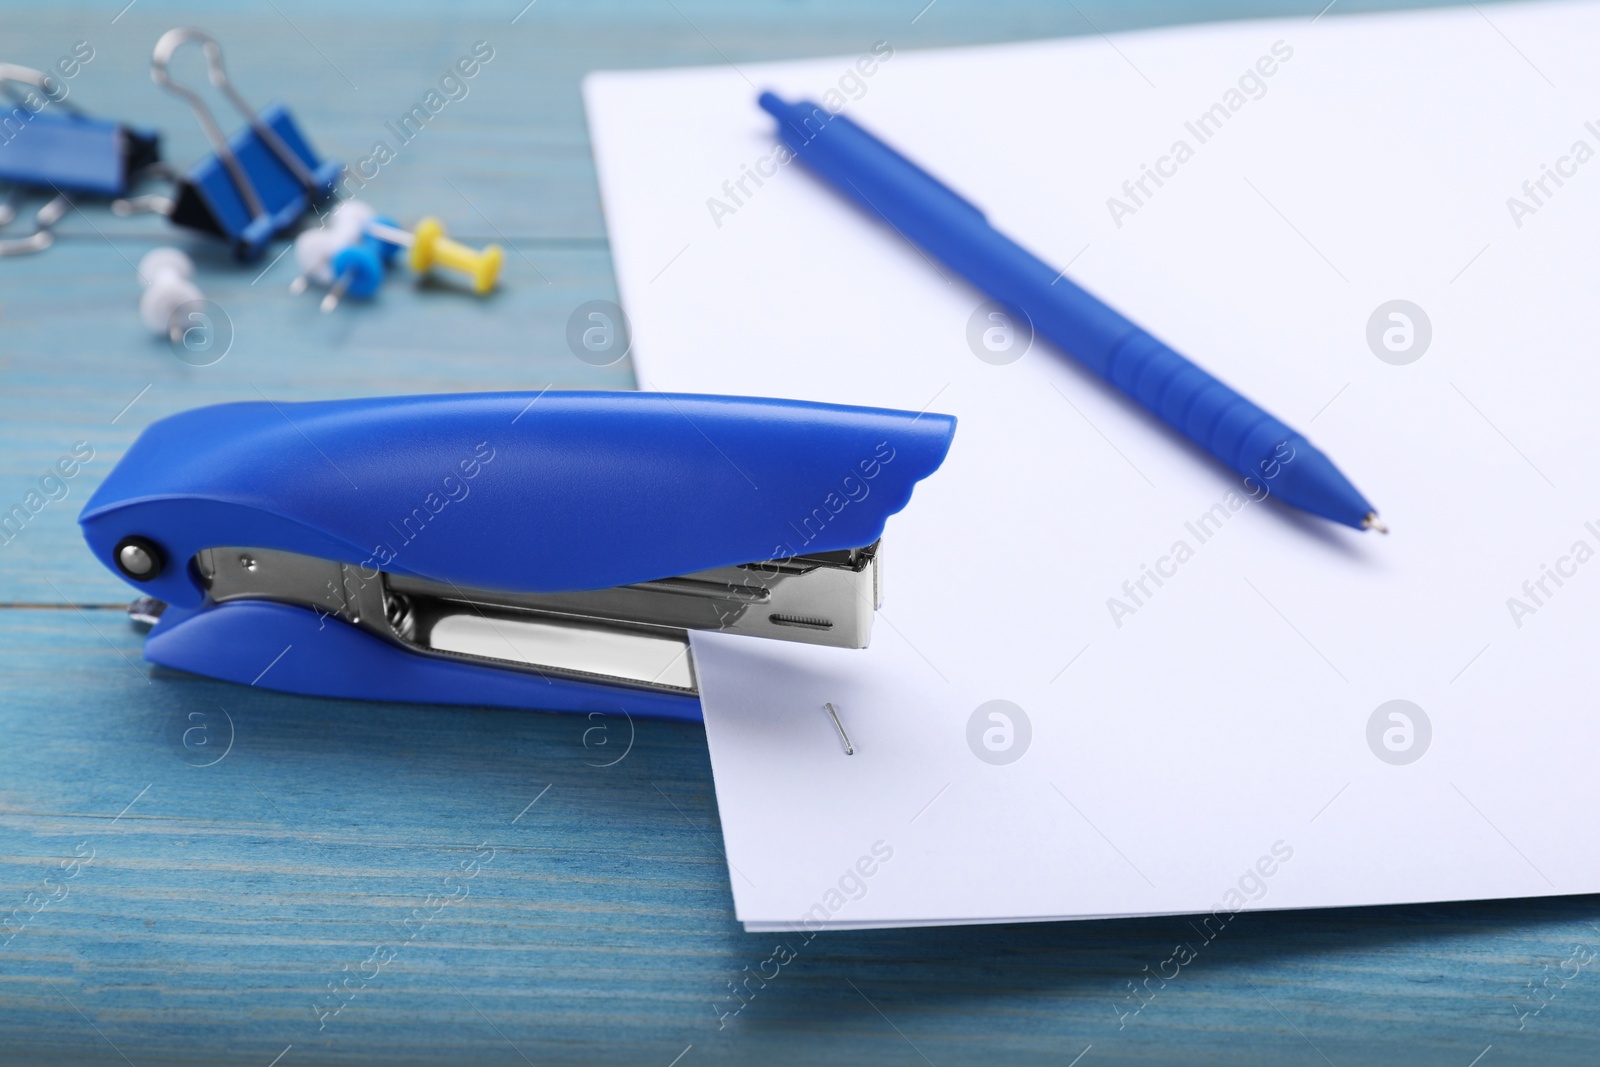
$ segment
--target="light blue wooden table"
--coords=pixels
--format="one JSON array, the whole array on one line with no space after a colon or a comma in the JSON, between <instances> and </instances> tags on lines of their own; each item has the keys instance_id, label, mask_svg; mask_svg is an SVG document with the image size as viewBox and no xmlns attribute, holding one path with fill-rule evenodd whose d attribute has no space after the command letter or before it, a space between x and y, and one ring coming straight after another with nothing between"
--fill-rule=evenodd
<instances>
[{"instance_id":1,"label":"light blue wooden table","mask_svg":"<svg viewBox=\"0 0 1600 1067\"><path fill-rule=\"evenodd\" d=\"M568 353L563 327L578 303L616 297L577 85L587 69L747 61L853 51L881 38L906 48L1086 33L1211 18L1315 15L1322 2L976 3L735 2L355 4L260 0L229 6L110 1L4 7L0 60L44 67L85 40L95 55L70 87L84 108L162 127L172 161L196 159L203 143L187 110L148 82L149 47L172 24L200 23L222 38L236 82L252 100L287 99L323 152L358 161L476 40L490 41L495 58L371 183L367 199L404 220L438 213L465 239L509 246L503 291L488 301L392 283L378 304L319 315L312 297L290 298L291 260L239 270L211 247L179 235L236 333L232 351L213 367L189 367L139 327L134 261L173 236L156 217L122 219L91 203L62 222L56 248L0 264L0 505L9 508L77 441L95 458L0 554L0 1063L154 1064L822 1064L1105 1063L1592 1064L1600 1060L1600 973L1571 961L1600 947L1600 900L1583 898L1244 916L1132 1017L1128 990L1190 933L1178 919L821 935L725 1026L728 986L773 953L771 935L745 935L734 921L703 734L697 727L484 710L307 700L150 669L122 612L129 591L88 557L73 521L84 500L144 424L193 405L265 395L288 399L494 388L632 387L628 365L594 369Z\"/></svg>"}]
</instances>

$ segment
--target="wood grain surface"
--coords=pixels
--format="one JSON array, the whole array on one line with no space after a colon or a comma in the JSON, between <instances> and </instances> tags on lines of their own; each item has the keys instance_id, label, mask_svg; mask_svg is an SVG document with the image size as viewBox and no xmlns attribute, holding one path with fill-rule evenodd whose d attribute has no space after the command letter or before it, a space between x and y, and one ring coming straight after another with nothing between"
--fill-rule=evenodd
<instances>
[{"instance_id":1,"label":"wood grain surface","mask_svg":"<svg viewBox=\"0 0 1600 1067\"><path fill-rule=\"evenodd\" d=\"M704 737L699 727L608 718L296 698L151 668L121 609L130 592L88 556L75 514L140 429L155 418L203 403L482 389L632 388L628 364L595 369L567 350L566 319L582 301L616 296L577 85L588 69L722 63L853 52L881 38L912 48L1098 32L1215 18L1316 16L1322 2L768 2L313 3L261 0L229 5L114 1L0 7L0 60L42 67L88 40L95 56L70 83L72 99L93 112L162 128L169 158L183 166L205 150L188 110L148 81L149 47L171 25L201 24L222 39L235 82L250 101L286 100L321 151L353 163L477 41L490 42L495 58L372 179L364 198L403 221L435 213L469 243L501 242L509 253L501 292L481 302L444 286L391 281L375 303L319 315L314 297L291 297L292 257L244 268L156 217L119 218L90 201L61 222L57 246L36 257L0 260L0 508L21 500L60 455L87 441L95 458L0 551L0 1064L648 1064L1244 1064L1594 1064L1600 1055L1600 900L1575 898L1240 916L1173 978L1150 977L1195 930L1181 918L788 936L744 934L734 919ZM183 363L138 324L136 261L164 242L187 248L234 335L227 357L206 368ZM1390 846L1407 848L1406 815L1396 812ZM1385 5L1339 3L1326 17Z\"/></svg>"}]
</instances>

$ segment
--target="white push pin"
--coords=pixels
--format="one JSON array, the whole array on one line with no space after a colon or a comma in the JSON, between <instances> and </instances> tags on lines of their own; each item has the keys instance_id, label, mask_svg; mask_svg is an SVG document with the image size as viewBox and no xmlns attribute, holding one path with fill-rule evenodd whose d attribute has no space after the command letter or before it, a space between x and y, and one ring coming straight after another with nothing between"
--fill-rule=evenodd
<instances>
[{"instance_id":1,"label":"white push pin","mask_svg":"<svg viewBox=\"0 0 1600 1067\"><path fill-rule=\"evenodd\" d=\"M293 246L294 256L300 272L291 282L289 288L291 293L298 295L305 292L311 281L325 287L332 284L331 263L335 253L358 238L359 234L343 235L330 228L318 228L305 230L296 237Z\"/></svg>"},{"instance_id":2,"label":"white push pin","mask_svg":"<svg viewBox=\"0 0 1600 1067\"><path fill-rule=\"evenodd\" d=\"M160 247L146 253L139 262L137 270L145 290L141 297L139 307L141 318L147 328L176 342L182 335L181 325L174 321L175 312L185 304L203 299L203 294L191 280L195 268L188 256L176 248Z\"/></svg>"}]
</instances>

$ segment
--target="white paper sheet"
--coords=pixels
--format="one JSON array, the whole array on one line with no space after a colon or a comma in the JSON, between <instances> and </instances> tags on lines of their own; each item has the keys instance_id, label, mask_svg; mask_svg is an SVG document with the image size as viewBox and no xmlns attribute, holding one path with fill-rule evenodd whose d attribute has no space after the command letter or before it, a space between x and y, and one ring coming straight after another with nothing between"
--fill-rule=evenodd
<instances>
[{"instance_id":1,"label":"white paper sheet","mask_svg":"<svg viewBox=\"0 0 1600 1067\"><path fill-rule=\"evenodd\" d=\"M771 395L951 412L961 420L949 459L887 527L885 603L865 653L704 634L693 640L738 917L750 928L871 926L1350 905L1600 891L1593 823L1600 806L1600 563L1599 358L1600 119L1600 8L1561 4L1228 25L964 50L860 58L591 76L585 88L616 268L644 388ZM846 111L987 210L999 227L1309 436L1376 502L1395 533L1382 539L1251 502L1198 533L1190 525L1239 488L1225 472L1042 342L1009 366L980 361L967 343L968 320L984 298L799 168L772 164L773 124L754 104L757 87L816 98L840 88ZM1396 366L1368 347L1368 317L1394 298L1415 302L1432 325L1422 357ZM968 743L969 718L992 699L1024 709L1032 739L1015 763L985 763ZM1240 104L1203 143L1187 127L1233 89ZM1422 708L1432 735L1384 713L1369 746L1369 720L1393 699ZM1170 174L1135 200L1122 188L1148 164ZM858 751L847 758L823 702L835 705ZM1182 139L1193 156L1161 162Z\"/></svg>"}]
</instances>

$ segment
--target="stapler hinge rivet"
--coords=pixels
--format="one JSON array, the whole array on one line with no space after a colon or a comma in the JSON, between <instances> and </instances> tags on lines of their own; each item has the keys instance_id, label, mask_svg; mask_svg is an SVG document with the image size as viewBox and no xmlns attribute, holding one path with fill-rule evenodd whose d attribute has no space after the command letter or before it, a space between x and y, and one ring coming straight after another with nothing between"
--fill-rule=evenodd
<instances>
[{"instance_id":1,"label":"stapler hinge rivet","mask_svg":"<svg viewBox=\"0 0 1600 1067\"><path fill-rule=\"evenodd\" d=\"M126 576L137 581L144 581L152 579L160 573L162 562L160 551L153 543L143 537L131 536L123 539L116 547L114 557L119 570Z\"/></svg>"}]
</instances>

